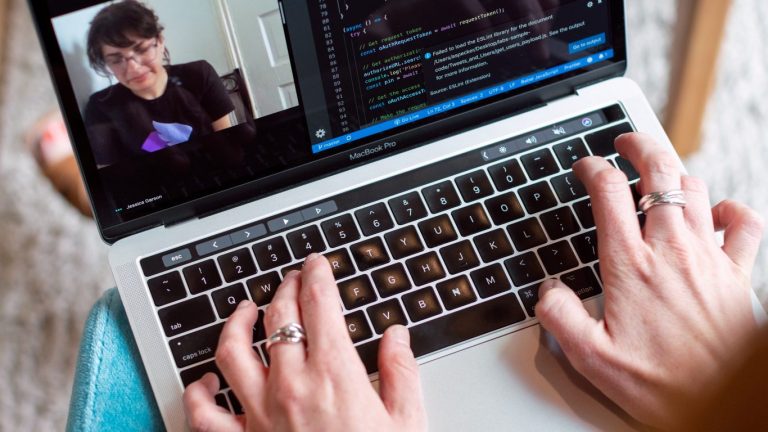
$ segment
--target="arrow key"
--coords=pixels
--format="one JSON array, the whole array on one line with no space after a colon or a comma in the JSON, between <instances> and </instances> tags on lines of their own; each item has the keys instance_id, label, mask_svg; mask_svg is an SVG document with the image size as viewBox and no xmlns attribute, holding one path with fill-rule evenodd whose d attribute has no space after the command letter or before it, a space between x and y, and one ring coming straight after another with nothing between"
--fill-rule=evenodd
<instances>
[{"instance_id":1,"label":"arrow key","mask_svg":"<svg viewBox=\"0 0 768 432\"><path fill-rule=\"evenodd\" d=\"M213 240L201 243L195 246L196 251L201 257L207 255L217 252L232 245L232 243L228 235Z\"/></svg>"},{"instance_id":2,"label":"arrow key","mask_svg":"<svg viewBox=\"0 0 768 432\"><path fill-rule=\"evenodd\" d=\"M263 236L267 233L266 227L262 224L258 224L238 231L230 234L230 238L233 244L235 245L255 240Z\"/></svg>"}]
</instances>

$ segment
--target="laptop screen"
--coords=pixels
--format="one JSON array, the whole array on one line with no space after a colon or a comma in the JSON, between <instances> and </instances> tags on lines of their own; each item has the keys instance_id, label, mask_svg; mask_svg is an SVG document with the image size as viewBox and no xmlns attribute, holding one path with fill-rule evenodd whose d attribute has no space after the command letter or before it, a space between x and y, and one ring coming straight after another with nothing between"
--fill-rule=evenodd
<instances>
[{"instance_id":1,"label":"laptop screen","mask_svg":"<svg viewBox=\"0 0 768 432\"><path fill-rule=\"evenodd\" d=\"M108 239L159 224L171 222L252 199L471 127L540 103L545 95L572 92L575 85L603 77L626 61L621 0L311 0L127 0L108 2L50 0L46 6L32 4L103 234Z\"/></svg>"}]
</instances>

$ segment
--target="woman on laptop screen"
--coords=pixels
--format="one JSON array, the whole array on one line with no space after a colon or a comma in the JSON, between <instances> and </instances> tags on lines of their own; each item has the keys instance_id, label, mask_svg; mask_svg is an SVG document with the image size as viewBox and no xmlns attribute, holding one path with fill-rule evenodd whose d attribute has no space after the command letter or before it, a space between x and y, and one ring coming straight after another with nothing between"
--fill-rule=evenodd
<instances>
[{"instance_id":1,"label":"woman on laptop screen","mask_svg":"<svg viewBox=\"0 0 768 432\"><path fill-rule=\"evenodd\" d=\"M153 10L135 0L125 0L110 5L100 10L91 23L87 39L87 53L90 66L99 74L117 79L117 83L91 95L85 109L85 122L96 163L101 168L140 155L154 152L233 126L229 118L235 107L213 67L204 60L174 65L170 64L170 55L163 36L163 28Z\"/></svg>"}]
</instances>

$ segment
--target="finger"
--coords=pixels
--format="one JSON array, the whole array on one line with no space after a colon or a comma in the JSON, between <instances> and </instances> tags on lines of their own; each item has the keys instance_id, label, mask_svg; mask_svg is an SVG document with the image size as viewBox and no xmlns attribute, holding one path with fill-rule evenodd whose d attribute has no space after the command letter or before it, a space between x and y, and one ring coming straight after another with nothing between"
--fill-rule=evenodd
<instances>
[{"instance_id":1,"label":"finger","mask_svg":"<svg viewBox=\"0 0 768 432\"><path fill-rule=\"evenodd\" d=\"M286 275L284 280L278 288L270 305L267 309L265 317L265 329L267 335L272 335L280 328L292 323L302 324L298 301L298 296L300 288L300 272L292 271ZM271 362L271 367L276 370L297 370L301 369L306 358L306 347L301 343L278 342L271 345L269 351Z\"/></svg>"},{"instance_id":2,"label":"finger","mask_svg":"<svg viewBox=\"0 0 768 432\"><path fill-rule=\"evenodd\" d=\"M199 380L192 383L185 389L183 397L183 402L187 420L192 431L242 431L243 427L240 421L226 409L217 405L215 401L215 396L220 386L218 377L213 373L207 373Z\"/></svg>"},{"instance_id":3,"label":"finger","mask_svg":"<svg viewBox=\"0 0 768 432\"><path fill-rule=\"evenodd\" d=\"M680 164L676 156L656 142L651 136L639 133L628 133L620 136L616 139L615 146L620 155L630 161L642 178L640 193L644 195L654 192L664 192L681 189L681 178L682 172ZM679 207L668 205L660 205L648 210L645 227L646 238L666 240L670 234L679 234L684 224L683 212Z\"/></svg>"},{"instance_id":4,"label":"finger","mask_svg":"<svg viewBox=\"0 0 768 432\"><path fill-rule=\"evenodd\" d=\"M711 207L707 186L705 182L698 178L684 175L681 179L682 188L685 193L687 204L684 210L685 219L692 231L698 235L701 239L709 239L714 242L714 230Z\"/></svg>"},{"instance_id":5,"label":"finger","mask_svg":"<svg viewBox=\"0 0 768 432\"><path fill-rule=\"evenodd\" d=\"M301 275L301 290L299 296L299 303L303 320L307 333L308 353L323 353L334 352L345 355L354 351L341 310L341 302L337 285L330 266L326 258L318 254L311 254L306 260Z\"/></svg>"},{"instance_id":6,"label":"finger","mask_svg":"<svg viewBox=\"0 0 768 432\"><path fill-rule=\"evenodd\" d=\"M722 248L732 261L747 272L747 274L751 273L762 237L764 222L760 215L745 205L731 200L725 200L715 206L712 211L714 225L717 230L724 230L724 244Z\"/></svg>"},{"instance_id":7,"label":"finger","mask_svg":"<svg viewBox=\"0 0 768 432\"><path fill-rule=\"evenodd\" d=\"M591 356L591 348L595 343L594 338L600 329L600 324L593 318L589 314L575 293L567 286L557 279L549 279L541 284L539 288L539 300L535 307L536 314L542 326L555 337L568 358L577 370L583 370L581 366Z\"/></svg>"},{"instance_id":8,"label":"finger","mask_svg":"<svg viewBox=\"0 0 768 432\"><path fill-rule=\"evenodd\" d=\"M576 162L573 167L574 173L585 186L590 196L592 205L592 211L597 231L600 250L605 252L607 257L617 254L624 254L643 241L637 216L635 203L625 174L612 166L604 158L594 157L589 157Z\"/></svg>"},{"instance_id":9,"label":"finger","mask_svg":"<svg viewBox=\"0 0 768 432\"><path fill-rule=\"evenodd\" d=\"M242 301L229 319L222 330L216 353L216 362L223 375L241 401L246 410L257 416L263 416L263 397L266 379L266 371L260 359L252 347L253 341L253 328L257 320L259 311L255 303L248 301Z\"/></svg>"},{"instance_id":10,"label":"finger","mask_svg":"<svg viewBox=\"0 0 768 432\"><path fill-rule=\"evenodd\" d=\"M378 359L380 386L380 395L385 406L390 414L394 417L408 430L426 430L426 416L417 362L410 347L410 336L408 330L399 324L387 329L381 340Z\"/></svg>"}]
</instances>

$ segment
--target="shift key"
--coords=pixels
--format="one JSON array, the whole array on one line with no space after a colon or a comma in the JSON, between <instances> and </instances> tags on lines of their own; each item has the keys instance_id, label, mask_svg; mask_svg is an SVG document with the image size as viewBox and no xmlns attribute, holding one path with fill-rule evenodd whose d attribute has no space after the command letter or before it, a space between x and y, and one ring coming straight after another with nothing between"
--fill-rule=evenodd
<instances>
[{"instance_id":1,"label":"shift key","mask_svg":"<svg viewBox=\"0 0 768 432\"><path fill-rule=\"evenodd\" d=\"M166 336L172 337L205 325L214 322L216 318L211 303L207 296L200 296L165 308L158 311L159 318Z\"/></svg>"}]
</instances>

